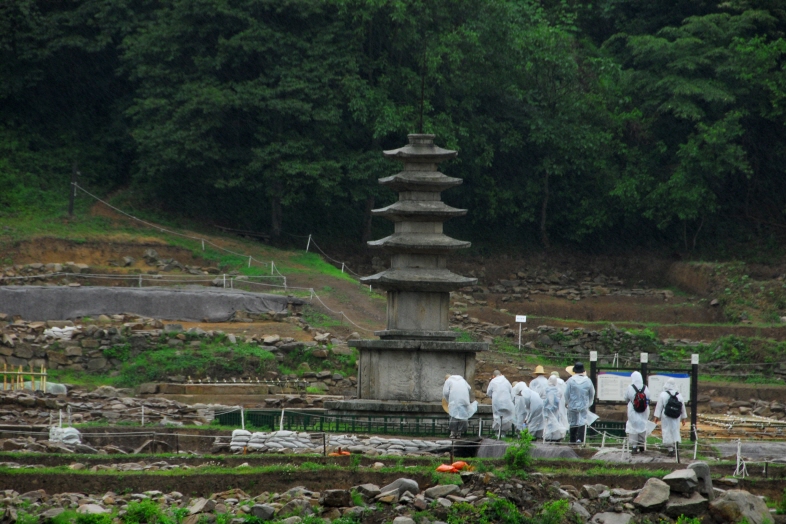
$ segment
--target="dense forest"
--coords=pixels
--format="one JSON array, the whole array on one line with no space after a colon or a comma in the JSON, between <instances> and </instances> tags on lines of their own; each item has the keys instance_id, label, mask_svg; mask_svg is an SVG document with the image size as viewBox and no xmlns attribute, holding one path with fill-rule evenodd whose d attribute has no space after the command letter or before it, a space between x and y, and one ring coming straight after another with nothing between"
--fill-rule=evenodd
<instances>
[{"instance_id":1,"label":"dense forest","mask_svg":"<svg viewBox=\"0 0 786 524\"><path fill-rule=\"evenodd\" d=\"M626 245L658 245L687 252L703 245L759 239L776 242L786 230L786 9L781 0L596 0L250 0L14 0L0 3L0 219L62 202L74 165L81 171L80 184L104 195L121 188L134 195L134 204L226 226L281 235L317 232L356 241L375 236L369 211L395 198L376 183L398 166L382 158L381 150L403 146L408 132L435 132L439 144L459 151L458 159L442 166L445 173L464 178L464 185L443 195L449 204L471 210L453 226L462 238L561 245L609 246L624 238Z\"/></svg>"}]
</instances>

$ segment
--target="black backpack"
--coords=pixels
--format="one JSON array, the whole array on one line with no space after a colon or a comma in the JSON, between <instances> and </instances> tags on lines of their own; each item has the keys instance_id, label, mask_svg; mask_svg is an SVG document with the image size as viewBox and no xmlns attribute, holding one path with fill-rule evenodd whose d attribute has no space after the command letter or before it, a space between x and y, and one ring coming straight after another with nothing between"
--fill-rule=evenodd
<instances>
[{"instance_id":1,"label":"black backpack","mask_svg":"<svg viewBox=\"0 0 786 524\"><path fill-rule=\"evenodd\" d=\"M641 390L638 390L635 385L631 384L635 392L634 397L632 401L634 412L642 413L646 411L648 404L648 400L644 392L645 385Z\"/></svg>"},{"instance_id":2,"label":"black backpack","mask_svg":"<svg viewBox=\"0 0 786 524\"><path fill-rule=\"evenodd\" d=\"M682 411L682 404L677 397L677 394L671 394L670 392L666 392L669 394L669 399L664 407L663 414L671 418L680 418Z\"/></svg>"}]
</instances>

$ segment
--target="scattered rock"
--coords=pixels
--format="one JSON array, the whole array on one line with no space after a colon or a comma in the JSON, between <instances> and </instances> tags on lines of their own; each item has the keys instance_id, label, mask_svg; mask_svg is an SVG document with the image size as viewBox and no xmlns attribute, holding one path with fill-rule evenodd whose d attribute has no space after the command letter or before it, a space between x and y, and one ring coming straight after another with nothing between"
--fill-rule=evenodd
<instances>
[{"instance_id":1,"label":"scattered rock","mask_svg":"<svg viewBox=\"0 0 786 524\"><path fill-rule=\"evenodd\" d=\"M771 520L769 511L763 500L745 490L728 490L714 500L709 505L709 512L718 520L722 522L739 522L745 518L749 524L763 524L766 520Z\"/></svg>"},{"instance_id":2,"label":"scattered rock","mask_svg":"<svg viewBox=\"0 0 786 524\"><path fill-rule=\"evenodd\" d=\"M671 496L664 511L667 516L675 519L682 515L689 517L697 517L705 513L710 502L704 497L695 491L690 497L678 496Z\"/></svg>"},{"instance_id":3,"label":"scattered rock","mask_svg":"<svg viewBox=\"0 0 786 524\"><path fill-rule=\"evenodd\" d=\"M688 468L694 470L696 474L698 482L698 489L699 493L705 496L711 501L714 499L714 493L709 464L700 461L689 464Z\"/></svg>"},{"instance_id":4,"label":"scattered rock","mask_svg":"<svg viewBox=\"0 0 786 524\"><path fill-rule=\"evenodd\" d=\"M670 493L670 486L665 482L656 478L649 478L639 494L633 501L633 505L644 511L655 511L665 506L669 499Z\"/></svg>"},{"instance_id":5,"label":"scattered rock","mask_svg":"<svg viewBox=\"0 0 786 524\"><path fill-rule=\"evenodd\" d=\"M400 497L404 492L408 492L416 496L420 491L418 483L413 480L405 478L401 478L388 485L381 488L381 492L384 493L392 491L396 491Z\"/></svg>"},{"instance_id":6,"label":"scattered rock","mask_svg":"<svg viewBox=\"0 0 786 524\"><path fill-rule=\"evenodd\" d=\"M669 485L672 492L680 493L687 496L692 494L698 486L698 480L696 471L693 469L680 469L682 470L677 470L663 477L663 482Z\"/></svg>"}]
</instances>

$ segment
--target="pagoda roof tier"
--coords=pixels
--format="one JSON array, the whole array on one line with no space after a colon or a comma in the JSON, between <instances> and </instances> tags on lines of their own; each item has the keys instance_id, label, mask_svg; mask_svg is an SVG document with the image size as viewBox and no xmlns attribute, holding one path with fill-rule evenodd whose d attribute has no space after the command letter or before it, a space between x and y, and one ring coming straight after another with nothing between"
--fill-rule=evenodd
<instances>
[{"instance_id":1,"label":"pagoda roof tier","mask_svg":"<svg viewBox=\"0 0 786 524\"><path fill-rule=\"evenodd\" d=\"M448 292L478 283L477 279L460 276L446 269L389 269L383 272L359 279L365 284L373 285L384 290L434 292Z\"/></svg>"},{"instance_id":2,"label":"pagoda roof tier","mask_svg":"<svg viewBox=\"0 0 786 524\"><path fill-rule=\"evenodd\" d=\"M449 177L437 171L404 171L397 174L387 177L379 179L379 184L390 188L396 191L423 191L440 192L445 190L462 184L463 180L459 178Z\"/></svg>"},{"instance_id":3,"label":"pagoda roof tier","mask_svg":"<svg viewBox=\"0 0 786 524\"><path fill-rule=\"evenodd\" d=\"M455 158L458 152L441 148L433 143L435 135L431 134L410 134L408 137L410 143L403 147L396 149L382 152L386 158L409 162L438 163Z\"/></svg>"},{"instance_id":4,"label":"pagoda roof tier","mask_svg":"<svg viewBox=\"0 0 786 524\"><path fill-rule=\"evenodd\" d=\"M369 247L380 248L389 252L400 253L425 254L442 254L459 249L467 248L471 246L471 242L454 239L446 235L439 233L396 233L379 240L368 242Z\"/></svg>"},{"instance_id":5,"label":"pagoda roof tier","mask_svg":"<svg viewBox=\"0 0 786 524\"><path fill-rule=\"evenodd\" d=\"M374 216L379 216L395 222L407 221L412 222L440 222L448 219L465 215L467 210L452 207L439 200L401 200L385 207L371 211Z\"/></svg>"}]
</instances>

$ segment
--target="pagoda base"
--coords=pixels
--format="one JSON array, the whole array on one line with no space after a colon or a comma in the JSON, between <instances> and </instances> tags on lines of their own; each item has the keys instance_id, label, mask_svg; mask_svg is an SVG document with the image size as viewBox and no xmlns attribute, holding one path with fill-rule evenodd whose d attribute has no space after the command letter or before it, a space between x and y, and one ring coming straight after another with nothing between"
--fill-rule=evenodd
<instances>
[{"instance_id":1,"label":"pagoda base","mask_svg":"<svg viewBox=\"0 0 786 524\"><path fill-rule=\"evenodd\" d=\"M484 343L473 343L438 340L356 340L349 343L359 349L360 357L358 373L358 399L365 401L394 401L400 403L440 403L446 374L463 376L471 385L474 381L476 352L487 350L488 345Z\"/></svg>"}]
</instances>

